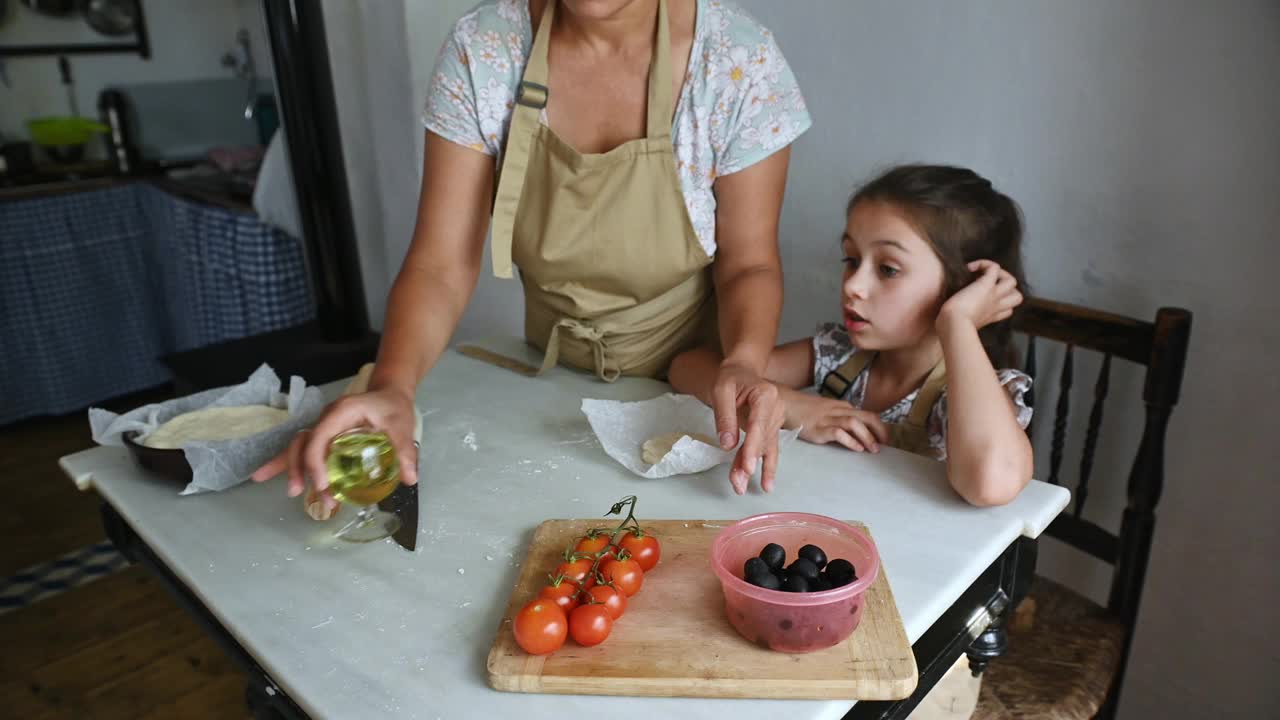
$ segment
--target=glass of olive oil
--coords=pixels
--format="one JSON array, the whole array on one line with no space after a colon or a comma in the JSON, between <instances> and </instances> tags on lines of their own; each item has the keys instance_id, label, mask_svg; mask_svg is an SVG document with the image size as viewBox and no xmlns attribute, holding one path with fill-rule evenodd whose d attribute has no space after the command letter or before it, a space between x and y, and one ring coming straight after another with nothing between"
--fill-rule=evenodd
<instances>
[{"instance_id":1,"label":"glass of olive oil","mask_svg":"<svg viewBox=\"0 0 1280 720\"><path fill-rule=\"evenodd\" d=\"M378 509L377 503L389 496L400 483L400 470L398 460L389 438L384 432L369 427L360 427L341 433L331 441L326 461L330 490L337 501L359 508L357 516L334 534L337 538L353 542L370 542L388 537L400 528L400 520L396 515Z\"/></svg>"}]
</instances>

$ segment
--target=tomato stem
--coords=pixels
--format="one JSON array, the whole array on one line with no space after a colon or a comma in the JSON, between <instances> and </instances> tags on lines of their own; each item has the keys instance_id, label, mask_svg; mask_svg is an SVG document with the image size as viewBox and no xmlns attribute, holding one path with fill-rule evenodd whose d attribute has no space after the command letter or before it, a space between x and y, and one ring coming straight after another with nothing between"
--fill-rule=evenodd
<instances>
[{"instance_id":1,"label":"tomato stem","mask_svg":"<svg viewBox=\"0 0 1280 720\"><path fill-rule=\"evenodd\" d=\"M644 533L634 513L635 506L637 502L637 498L634 494L625 497L613 505L610 511L605 515L621 514L623 506L626 506L628 511L626 516L610 535L610 544L615 544L619 535L623 533L628 523L632 523L632 530L639 535Z\"/></svg>"}]
</instances>

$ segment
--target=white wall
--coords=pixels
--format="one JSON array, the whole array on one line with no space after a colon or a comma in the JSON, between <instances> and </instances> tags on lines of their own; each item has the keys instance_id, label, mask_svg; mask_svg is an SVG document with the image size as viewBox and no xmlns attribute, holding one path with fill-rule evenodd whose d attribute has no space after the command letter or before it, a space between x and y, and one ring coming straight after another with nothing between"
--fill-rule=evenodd
<instances>
[{"instance_id":1,"label":"white wall","mask_svg":"<svg viewBox=\"0 0 1280 720\"><path fill-rule=\"evenodd\" d=\"M351 189L361 255L361 265L371 323L381 329L387 294L408 247L416 217L424 136L420 114L438 51L456 19L476 4L476 0L435 0L431 3L394 1L351 3L346 0L323 0L344 144L344 160ZM457 332L459 338L505 332L518 333L523 320L509 308L521 308L522 298L517 281L499 281L490 274L482 274L475 301L468 309Z\"/></svg>"},{"instance_id":2,"label":"white wall","mask_svg":"<svg viewBox=\"0 0 1280 720\"><path fill-rule=\"evenodd\" d=\"M795 147L781 234L788 289L782 333L794 338L835 313L839 272L836 245L843 205L854 183L887 164L911 160L969 164L1007 190L1027 211L1029 277L1038 294L1147 318L1161 305L1182 305L1196 312L1183 396L1169 432L1166 487L1122 713L1124 717L1280 717L1280 693L1269 682L1280 675L1279 626L1273 603L1280 589L1280 533L1271 515L1280 505L1275 403L1280 402L1280 377L1272 368L1280 349L1273 296L1263 289L1280 259L1275 238L1280 226L1280 79L1280 4L1267 0L1208 3L1191 0L1130 0L1122 4L997 0L866 2L740 0L774 30L805 91L816 125ZM403 31L381 22L362 90L351 89L343 105L363 103L375 134L348 139L370 167L360 174L382 194L361 235L362 250L377 261L384 285L367 282L371 308L378 305L407 245L420 146L416 117L438 47L453 19L473 4L470 0L392 4L405 9ZM1117 526L1138 421L1138 372L1118 370L1088 514L1108 526ZM518 288L486 277L458 333L462 336L520 331ZM1040 569L1098 598L1105 592L1106 572L1045 541ZM1078 366L1075 408L1084 408L1093 365ZM1038 472L1045 473L1047 446L1040 432ZM1076 461L1069 459L1065 476L1074 483ZM1040 407L1051 407L1057 398L1042 392ZM405 34L405 57L394 53Z\"/></svg>"},{"instance_id":3,"label":"white wall","mask_svg":"<svg viewBox=\"0 0 1280 720\"><path fill-rule=\"evenodd\" d=\"M258 75L271 77L270 57L258 0L144 0L143 5L153 55L148 61L135 54L68 55L80 114L97 119L97 94L104 87L110 85L232 77L232 71L219 65L222 54L235 48L235 32L248 27ZM0 86L0 136L28 139L25 123L31 117L69 114L70 108L55 56L41 57L2 58L12 87ZM70 38L75 42L115 42L97 35L80 20L52 20L37 16L16 1L9 3L8 22L0 26L0 44L34 44Z\"/></svg>"}]
</instances>

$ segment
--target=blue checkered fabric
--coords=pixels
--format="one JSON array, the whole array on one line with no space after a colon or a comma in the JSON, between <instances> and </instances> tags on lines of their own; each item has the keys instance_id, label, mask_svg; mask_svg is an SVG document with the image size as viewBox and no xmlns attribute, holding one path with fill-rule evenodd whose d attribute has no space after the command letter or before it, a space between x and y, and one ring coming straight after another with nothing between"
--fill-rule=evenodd
<instances>
[{"instance_id":1,"label":"blue checkered fabric","mask_svg":"<svg viewBox=\"0 0 1280 720\"><path fill-rule=\"evenodd\" d=\"M71 412L103 400L161 384L170 378L159 356L300 324L315 317L300 242L259 222L255 216L184 200L145 182L125 186L59 196L0 203L0 425L31 416Z\"/></svg>"},{"instance_id":2,"label":"blue checkered fabric","mask_svg":"<svg viewBox=\"0 0 1280 720\"><path fill-rule=\"evenodd\" d=\"M26 569L0 581L0 614L19 609L37 601L66 591L125 568L129 563L107 540L69 553L56 560Z\"/></svg>"}]
</instances>

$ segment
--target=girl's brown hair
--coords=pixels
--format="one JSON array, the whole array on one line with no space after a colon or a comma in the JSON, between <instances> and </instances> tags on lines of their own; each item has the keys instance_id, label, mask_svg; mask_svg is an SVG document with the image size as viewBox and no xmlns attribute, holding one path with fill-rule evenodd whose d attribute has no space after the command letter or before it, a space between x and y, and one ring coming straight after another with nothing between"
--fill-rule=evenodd
<instances>
[{"instance_id":1,"label":"girl's brown hair","mask_svg":"<svg viewBox=\"0 0 1280 720\"><path fill-rule=\"evenodd\" d=\"M1013 200L995 189L989 181L971 170L952 166L912 164L892 168L861 187L850 199L846 212L862 201L881 201L896 206L913 226L930 244L944 267L944 299L950 297L969 283L973 277L966 264L985 258L997 263L1017 280L1019 290L1026 296L1028 291L1023 269L1021 248L1023 232L1022 212ZM988 356L997 368L1013 365L1011 321L1007 320L983 327L979 333Z\"/></svg>"}]
</instances>

